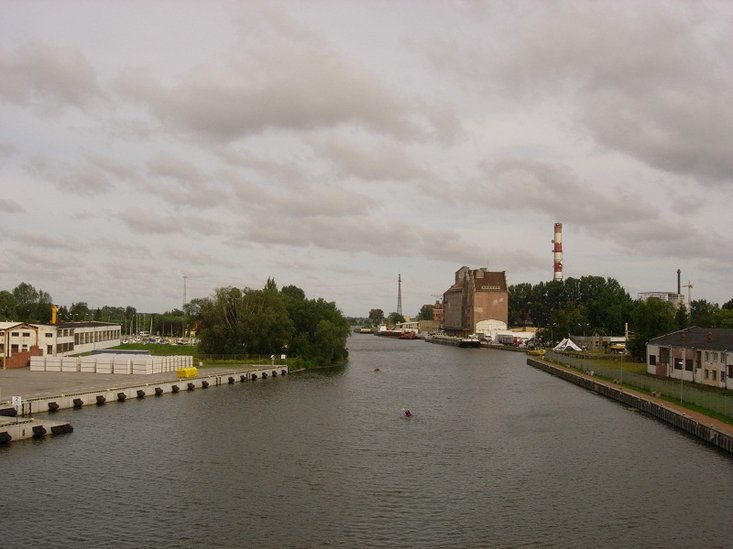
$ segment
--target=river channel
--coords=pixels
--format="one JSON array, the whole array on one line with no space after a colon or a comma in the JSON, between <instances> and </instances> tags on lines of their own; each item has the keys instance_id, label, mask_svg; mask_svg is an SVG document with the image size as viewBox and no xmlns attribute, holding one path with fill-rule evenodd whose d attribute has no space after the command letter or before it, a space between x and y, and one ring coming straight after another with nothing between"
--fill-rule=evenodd
<instances>
[{"instance_id":1,"label":"river channel","mask_svg":"<svg viewBox=\"0 0 733 549\"><path fill-rule=\"evenodd\" d=\"M349 339L350 359L347 367L62 412L55 416L75 426L72 434L0 447L3 504L0 532L3 547L520 547L730 547L733 542L733 458L646 416L527 365L524 354L482 349L463 349L356 334Z\"/></svg>"}]
</instances>

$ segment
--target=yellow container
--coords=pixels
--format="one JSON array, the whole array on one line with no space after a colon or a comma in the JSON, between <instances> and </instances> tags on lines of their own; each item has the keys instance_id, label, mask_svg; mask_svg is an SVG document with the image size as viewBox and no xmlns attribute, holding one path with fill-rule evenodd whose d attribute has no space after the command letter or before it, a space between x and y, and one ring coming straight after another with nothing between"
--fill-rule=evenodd
<instances>
[{"instance_id":1,"label":"yellow container","mask_svg":"<svg viewBox=\"0 0 733 549\"><path fill-rule=\"evenodd\" d=\"M176 370L178 378L194 378L198 376L198 372L196 367L190 367L186 368L180 368Z\"/></svg>"}]
</instances>

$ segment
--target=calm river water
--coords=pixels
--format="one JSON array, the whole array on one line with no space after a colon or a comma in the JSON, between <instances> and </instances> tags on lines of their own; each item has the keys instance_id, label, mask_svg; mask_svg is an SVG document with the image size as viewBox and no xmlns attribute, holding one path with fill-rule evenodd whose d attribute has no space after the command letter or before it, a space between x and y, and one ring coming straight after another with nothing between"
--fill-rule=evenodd
<instances>
[{"instance_id":1,"label":"calm river water","mask_svg":"<svg viewBox=\"0 0 733 549\"><path fill-rule=\"evenodd\" d=\"M57 418L70 421L76 430L70 435L0 447L3 509L0 513L0 543L4 547L511 547L732 547L733 458L645 416L526 365L523 354L479 349L463 349L356 334L349 339L350 363L346 368L235 385L59 413ZM415 417L405 418L401 408L411 408Z\"/></svg>"}]
</instances>

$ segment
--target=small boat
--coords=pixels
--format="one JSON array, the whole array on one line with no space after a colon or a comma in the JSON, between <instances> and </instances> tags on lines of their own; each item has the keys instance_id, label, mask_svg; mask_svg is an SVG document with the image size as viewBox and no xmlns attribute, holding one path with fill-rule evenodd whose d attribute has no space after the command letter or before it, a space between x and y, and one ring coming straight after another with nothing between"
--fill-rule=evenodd
<instances>
[{"instance_id":1,"label":"small boat","mask_svg":"<svg viewBox=\"0 0 733 549\"><path fill-rule=\"evenodd\" d=\"M428 342L467 348L475 348L480 347L481 343L479 339L475 336L461 337L452 336L440 333L432 335L425 340Z\"/></svg>"},{"instance_id":2,"label":"small boat","mask_svg":"<svg viewBox=\"0 0 733 549\"><path fill-rule=\"evenodd\" d=\"M527 355L532 356L544 356L545 352L545 349L540 348L536 348L534 349L529 349L526 351Z\"/></svg>"}]
</instances>

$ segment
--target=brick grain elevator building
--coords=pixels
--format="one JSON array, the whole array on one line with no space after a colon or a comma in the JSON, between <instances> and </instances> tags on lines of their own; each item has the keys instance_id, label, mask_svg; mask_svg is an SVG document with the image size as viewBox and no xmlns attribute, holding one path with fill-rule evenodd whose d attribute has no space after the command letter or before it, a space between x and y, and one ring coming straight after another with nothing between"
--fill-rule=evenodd
<instances>
[{"instance_id":1,"label":"brick grain elevator building","mask_svg":"<svg viewBox=\"0 0 733 549\"><path fill-rule=\"evenodd\" d=\"M463 265L455 274L455 282L443 295L443 330L454 335L467 335L475 332L477 323L483 320L498 320L508 325L508 291L505 271L497 272L489 271L485 268L473 269Z\"/></svg>"}]
</instances>

